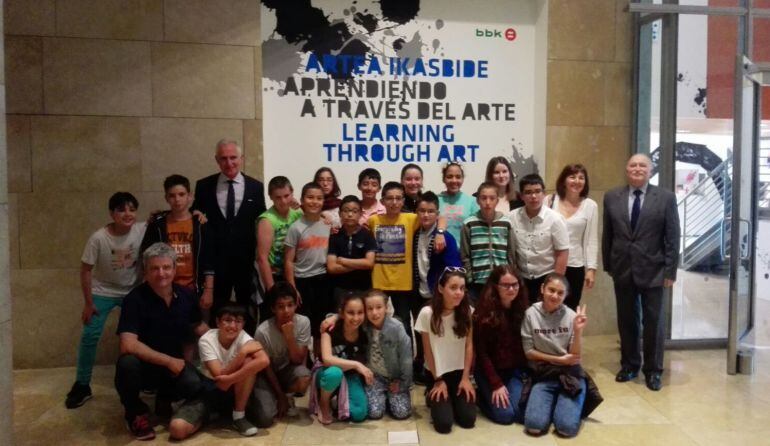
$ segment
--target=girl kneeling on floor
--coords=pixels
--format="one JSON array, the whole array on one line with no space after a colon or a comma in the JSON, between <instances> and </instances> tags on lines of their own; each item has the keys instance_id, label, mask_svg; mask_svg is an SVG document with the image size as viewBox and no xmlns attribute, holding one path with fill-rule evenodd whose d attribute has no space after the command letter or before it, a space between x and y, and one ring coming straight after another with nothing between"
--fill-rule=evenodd
<instances>
[{"instance_id":1,"label":"girl kneeling on floor","mask_svg":"<svg viewBox=\"0 0 770 446\"><path fill-rule=\"evenodd\" d=\"M432 420L437 433L450 433L454 421L463 428L473 428L476 418L475 391L470 379L470 373L473 357L472 310L466 292L466 272L465 268L447 267L439 278L437 289L430 305L422 308L415 324L415 330L421 333L424 349L426 365L433 378L433 385L428 387L426 404L430 407Z\"/></svg>"},{"instance_id":2,"label":"girl kneeling on floor","mask_svg":"<svg viewBox=\"0 0 770 446\"><path fill-rule=\"evenodd\" d=\"M322 332L321 337L321 352L322 364L316 363L311 381L313 385L309 405L310 412L315 413L322 424L330 424L333 420L331 406L331 398L337 393L338 408L337 413L339 420L351 419L357 423L367 418L367 400L364 384L369 385L373 384L373 373L366 365L368 340L363 328L365 318L364 301L360 294L349 293L343 297L339 316L342 323L338 323L331 332Z\"/></svg>"},{"instance_id":3,"label":"girl kneeling on floor","mask_svg":"<svg viewBox=\"0 0 770 446\"><path fill-rule=\"evenodd\" d=\"M501 424L510 424L523 421L523 412L519 404L523 386L523 380L527 375L527 359L522 348L521 327L525 312L529 306L526 288L520 274L512 265L500 265L493 269L487 282L481 292L477 308L474 314L474 337L476 358L475 377L478 388L479 406L482 411L491 421Z\"/></svg>"},{"instance_id":4,"label":"girl kneeling on floor","mask_svg":"<svg viewBox=\"0 0 770 446\"><path fill-rule=\"evenodd\" d=\"M567 437L574 437L579 431L587 387L585 375L580 364L582 334L587 322L584 307L578 307L577 314L563 303L568 293L568 282L563 275L552 273L547 276L541 286L541 301L534 304L527 310L521 328L521 333L523 348L533 370L533 385L530 391L524 417L524 422L527 432L534 435L540 435L547 432L552 421L558 434Z\"/></svg>"}]
</instances>

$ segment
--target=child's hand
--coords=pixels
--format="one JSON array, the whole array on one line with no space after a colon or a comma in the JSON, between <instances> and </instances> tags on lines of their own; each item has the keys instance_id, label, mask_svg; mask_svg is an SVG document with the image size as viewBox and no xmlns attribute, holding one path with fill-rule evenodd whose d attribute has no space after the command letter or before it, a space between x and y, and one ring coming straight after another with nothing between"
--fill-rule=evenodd
<instances>
[{"instance_id":1,"label":"child's hand","mask_svg":"<svg viewBox=\"0 0 770 446\"><path fill-rule=\"evenodd\" d=\"M363 377L367 386L372 384L374 380L374 376L372 371L368 368L362 364L360 364L357 370L359 374L361 374Z\"/></svg>"},{"instance_id":2,"label":"child's hand","mask_svg":"<svg viewBox=\"0 0 770 446\"><path fill-rule=\"evenodd\" d=\"M205 214L198 210L194 210L193 212L192 210L192 215L198 219L199 224L203 224L207 223L208 220Z\"/></svg>"},{"instance_id":3,"label":"child's hand","mask_svg":"<svg viewBox=\"0 0 770 446\"><path fill-rule=\"evenodd\" d=\"M458 386L457 396L461 396L464 391L466 395L466 400L469 404L475 402L475 390L472 384L468 378L463 378L460 382Z\"/></svg>"},{"instance_id":4,"label":"child's hand","mask_svg":"<svg viewBox=\"0 0 770 446\"><path fill-rule=\"evenodd\" d=\"M286 416L289 406L288 399L286 395L280 392L277 397L277 409L276 418L280 419Z\"/></svg>"},{"instance_id":5,"label":"child's hand","mask_svg":"<svg viewBox=\"0 0 770 446\"><path fill-rule=\"evenodd\" d=\"M580 363L580 357L581 356L569 353L559 357L557 365L561 365L568 366L576 365Z\"/></svg>"},{"instance_id":6,"label":"child's hand","mask_svg":"<svg viewBox=\"0 0 770 446\"><path fill-rule=\"evenodd\" d=\"M93 316L99 314L98 310L96 309L95 305L91 304L85 304L81 316L81 320L84 325L88 324Z\"/></svg>"},{"instance_id":7,"label":"child's hand","mask_svg":"<svg viewBox=\"0 0 770 446\"><path fill-rule=\"evenodd\" d=\"M443 234L437 234L434 239L434 246L435 252L439 253L443 252L446 247L446 240Z\"/></svg>"},{"instance_id":8,"label":"child's hand","mask_svg":"<svg viewBox=\"0 0 770 446\"><path fill-rule=\"evenodd\" d=\"M335 325L337 318L336 314L325 319L321 322L320 328L320 332L328 332L330 333L333 329Z\"/></svg>"},{"instance_id":9,"label":"child's hand","mask_svg":"<svg viewBox=\"0 0 770 446\"><path fill-rule=\"evenodd\" d=\"M507 388L503 384L499 388L492 392L492 402L495 407L500 408L506 408L510 406L510 396Z\"/></svg>"},{"instance_id":10,"label":"child's hand","mask_svg":"<svg viewBox=\"0 0 770 446\"><path fill-rule=\"evenodd\" d=\"M225 375L223 374L218 376L214 377L214 380L216 384L217 388L218 388L223 391L227 391L230 387L232 385L232 381L229 375Z\"/></svg>"},{"instance_id":11,"label":"child's hand","mask_svg":"<svg viewBox=\"0 0 770 446\"><path fill-rule=\"evenodd\" d=\"M446 384L443 380L439 380L434 382L433 386L430 391L428 395L431 401L439 402L443 400L448 400L448 392Z\"/></svg>"},{"instance_id":12,"label":"child's hand","mask_svg":"<svg viewBox=\"0 0 770 446\"><path fill-rule=\"evenodd\" d=\"M199 302L200 308L205 310L211 308L213 303L213 289L207 287L202 294Z\"/></svg>"},{"instance_id":13,"label":"child's hand","mask_svg":"<svg viewBox=\"0 0 770 446\"><path fill-rule=\"evenodd\" d=\"M184 359L176 358L172 358L167 365L167 367L173 376L176 377L182 372L185 366L185 362Z\"/></svg>"},{"instance_id":14,"label":"child's hand","mask_svg":"<svg viewBox=\"0 0 770 446\"><path fill-rule=\"evenodd\" d=\"M389 392L393 394L398 393L400 390L400 384L399 380L392 380L389 384Z\"/></svg>"},{"instance_id":15,"label":"child's hand","mask_svg":"<svg viewBox=\"0 0 770 446\"><path fill-rule=\"evenodd\" d=\"M294 332L294 325L293 321L289 321L281 325L281 331L284 337L288 339L293 338Z\"/></svg>"},{"instance_id":16,"label":"child's hand","mask_svg":"<svg viewBox=\"0 0 770 446\"><path fill-rule=\"evenodd\" d=\"M586 306L585 304L578 306L577 310L576 315L574 319L573 326L574 330L579 333L584 329L587 323Z\"/></svg>"}]
</instances>

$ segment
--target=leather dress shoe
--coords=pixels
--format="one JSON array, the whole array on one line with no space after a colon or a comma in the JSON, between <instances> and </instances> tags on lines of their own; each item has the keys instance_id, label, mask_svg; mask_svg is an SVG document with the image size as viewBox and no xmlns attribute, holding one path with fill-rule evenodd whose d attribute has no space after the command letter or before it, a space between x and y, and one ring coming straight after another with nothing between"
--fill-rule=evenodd
<instances>
[{"instance_id":1,"label":"leather dress shoe","mask_svg":"<svg viewBox=\"0 0 770 446\"><path fill-rule=\"evenodd\" d=\"M659 391L662 386L661 373L657 372L653 372L645 375L645 379L646 385L650 390L655 391Z\"/></svg>"},{"instance_id":2,"label":"leather dress shoe","mask_svg":"<svg viewBox=\"0 0 770 446\"><path fill-rule=\"evenodd\" d=\"M630 369L623 368L616 374L615 381L618 382L626 382L634 379L638 376L638 372Z\"/></svg>"}]
</instances>

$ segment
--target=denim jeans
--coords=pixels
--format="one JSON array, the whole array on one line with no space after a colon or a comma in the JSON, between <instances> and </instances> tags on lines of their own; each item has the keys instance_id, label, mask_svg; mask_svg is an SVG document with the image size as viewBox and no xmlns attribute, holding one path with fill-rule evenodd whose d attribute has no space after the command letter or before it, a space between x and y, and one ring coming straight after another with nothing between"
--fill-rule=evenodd
<instances>
[{"instance_id":1,"label":"denim jeans","mask_svg":"<svg viewBox=\"0 0 770 446\"><path fill-rule=\"evenodd\" d=\"M76 381L81 384L86 385L90 384L93 369L96 357L98 343L102 334L106 320L113 309L122 306L123 299L93 295L92 298L97 311L83 328L78 351L77 364Z\"/></svg>"},{"instance_id":2,"label":"denim jeans","mask_svg":"<svg viewBox=\"0 0 770 446\"><path fill-rule=\"evenodd\" d=\"M559 381L555 380L542 381L535 384L531 391L525 413L524 424L527 429L539 431L547 431L552 421L555 428L560 434L570 437L577 435L581 422L581 414L586 393L586 384L584 378L581 382L581 392L573 398L561 391L561 385Z\"/></svg>"},{"instance_id":3,"label":"denim jeans","mask_svg":"<svg viewBox=\"0 0 770 446\"><path fill-rule=\"evenodd\" d=\"M504 408L500 408L495 406L492 400L492 392L497 389L492 389L483 372L478 366L475 375L476 383L478 387L477 398L478 405L483 413L493 422L506 425L523 421L523 412L519 407L519 402L521 395L523 385L521 377L523 372L521 369L498 371L499 375L508 391L510 403L508 407Z\"/></svg>"}]
</instances>

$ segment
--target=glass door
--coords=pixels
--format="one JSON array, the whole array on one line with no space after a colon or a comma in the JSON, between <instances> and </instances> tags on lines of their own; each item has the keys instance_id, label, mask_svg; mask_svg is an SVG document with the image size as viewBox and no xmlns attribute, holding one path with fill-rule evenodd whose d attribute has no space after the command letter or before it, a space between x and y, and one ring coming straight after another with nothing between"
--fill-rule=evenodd
<instances>
[{"instance_id":1,"label":"glass door","mask_svg":"<svg viewBox=\"0 0 770 446\"><path fill-rule=\"evenodd\" d=\"M748 58L740 56L736 62L736 72L742 73L740 80L740 90L736 91L735 100L735 121L733 165L732 215L730 224L731 242L729 248L730 270L730 314L728 330L728 345L727 368L729 374L744 373L752 373L753 369L752 349L754 344L754 323L756 296L755 291L755 264L757 232L758 176L758 163L760 142L761 98L762 87L761 82L762 73Z\"/></svg>"}]
</instances>

